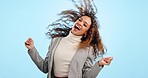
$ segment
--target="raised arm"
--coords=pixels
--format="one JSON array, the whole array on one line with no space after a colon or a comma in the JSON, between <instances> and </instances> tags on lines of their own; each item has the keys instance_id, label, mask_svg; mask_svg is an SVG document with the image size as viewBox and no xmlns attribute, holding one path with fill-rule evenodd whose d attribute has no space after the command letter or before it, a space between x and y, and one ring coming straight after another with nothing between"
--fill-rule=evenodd
<instances>
[{"instance_id":1,"label":"raised arm","mask_svg":"<svg viewBox=\"0 0 148 78\"><path fill-rule=\"evenodd\" d=\"M46 56L45 60L40 56L37 50L34 46L34 41L30 38L25 42L25 46L28 48L28 52L31 58L36 65L42 72L47 73L48 71L48 63L47 58Z\"/></svg>"}]
</instances>

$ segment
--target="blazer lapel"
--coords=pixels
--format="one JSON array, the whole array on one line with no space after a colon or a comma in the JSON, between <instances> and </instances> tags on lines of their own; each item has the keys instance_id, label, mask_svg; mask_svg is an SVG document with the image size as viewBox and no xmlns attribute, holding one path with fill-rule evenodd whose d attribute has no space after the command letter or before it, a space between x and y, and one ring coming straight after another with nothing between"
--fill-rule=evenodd
<instances>
[{"instance_id":1,"label":"blazer lapel","mask_svg":"<svg viewBox=\"0 0 148 78\"><path fill-rule=\"evenodd\" d=\"M53 43L52 47L54 48L51 49L51 53L49 57L50 57L50 62L49 60L48 64L52 70L52 67L53 63L54 57L53 59L55 51L62 38L63 37L59 37L58 39L57 37Z\"/></svg>"},{"instance_id":2,"label":"blazer lapel","mask_svg":"<svg viewBox=\"0 0 148 78\"><path fill-rule=\"evenodd\" d=\"M79 71L81 71L81 69L82 69L85 62L87 58L88 52L88 48L84 48L86 49L78 49L77 51L73 57L70 64L69 71L68 78L80 78L78 77L80 73Z\"/></svg>"}]
</instances>

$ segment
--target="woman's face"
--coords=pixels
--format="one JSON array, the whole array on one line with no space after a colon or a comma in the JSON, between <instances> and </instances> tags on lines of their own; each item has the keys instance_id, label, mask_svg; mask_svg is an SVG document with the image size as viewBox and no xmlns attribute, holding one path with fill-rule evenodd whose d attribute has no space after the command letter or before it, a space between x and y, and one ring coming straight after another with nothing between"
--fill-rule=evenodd
<instances>
[{"instance_id":1,"label":"woman's face","mask_svg":"<svg viewBox=\"0 0 148 78\"><path fill-rule=\"evenodd\" d=\"M81 36L85 34L87 32L91 25L91 18L87 16L83 16L81 17L75 22L71 31L74 35Z\"/></svg>"}]
</instances>

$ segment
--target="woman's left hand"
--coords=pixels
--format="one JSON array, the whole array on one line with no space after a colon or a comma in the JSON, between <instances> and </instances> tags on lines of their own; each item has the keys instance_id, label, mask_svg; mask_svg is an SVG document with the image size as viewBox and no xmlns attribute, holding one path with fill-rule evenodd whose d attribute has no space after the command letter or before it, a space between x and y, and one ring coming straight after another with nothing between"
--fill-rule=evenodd
<instances>
[{"instance_id":1,"label":"woman's left hand","mask_svg":"<svg viewBox=\"0 0 148 78\"><path fill-rule=\"evenodd\" d=\"M102 58L98 63L99 66L108 65L110 64L113 59L113 57L104 57L106 58Z\"/></svg>"}]
</instances>

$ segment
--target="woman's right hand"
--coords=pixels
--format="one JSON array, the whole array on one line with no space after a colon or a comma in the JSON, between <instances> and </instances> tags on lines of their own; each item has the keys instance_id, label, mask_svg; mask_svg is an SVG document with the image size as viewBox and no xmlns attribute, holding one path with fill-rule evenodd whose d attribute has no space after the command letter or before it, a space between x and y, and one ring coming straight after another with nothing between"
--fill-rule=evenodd
<instances>
[{"instance_id":1,"label":"woman's right hand","mask_svg":"<svg viewBox=\"0 0 148 78\"><path fill-rule=\"evenodd\" d=\"M27 38L29 39L25 42L25 46L30 50L34 48L34 42L31 38Z\"/></svg>"}]
</instances>

